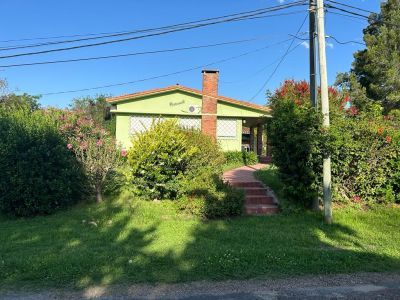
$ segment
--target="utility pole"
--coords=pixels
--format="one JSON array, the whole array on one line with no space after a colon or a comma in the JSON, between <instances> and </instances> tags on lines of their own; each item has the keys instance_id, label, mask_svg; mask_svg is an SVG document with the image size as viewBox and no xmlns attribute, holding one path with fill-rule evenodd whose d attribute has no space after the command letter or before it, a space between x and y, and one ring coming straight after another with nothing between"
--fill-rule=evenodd
<instances>
[{"instance_id":1,"label":"utility pole","mask_svg":"<svg viewBox=\"0 0 400 300\"><path fill-rule=\"evenodd\" d=\"M324 5L323 0L317 0L317 10L318 42L319 64L320 74L321 96L321 108L323 116L323 126L328 129L330 124L329 115L329 110L328 87L327 76L326 53L325 37L324 18ZM332 224L331 190L331 162L330 155L329 155L323 159L323 184L324 206L324 219L327 224Z\"/></svg>"},{"instance_id":2,"label":"utility pole","mask_svg":"<svg viewBox=\"0 0 400 300\"><path fill-rule=\"evenodd\" d=\"M318 108L317 94L316 67L316 45L315 41L316 37L316 4L315 0L309 0L309 52L310 58L309 56L310 66L310 99L312 107Z\"/></svg>"},{"instance_id":3,"label":"utility pole","mask_svg":"<svg viewBox=\"0 0 400 300\"><path fill-rule=\"evenodd\" d=\"M309 46L310 80L310 98L311 106L318 110L318 90L316 76L316 42L315 44L316 36L316 4L315 0L309 0ZM315 211L319 211L319 197L317 196L313 199L312 208Z\"/></svg>"}]
</instances>

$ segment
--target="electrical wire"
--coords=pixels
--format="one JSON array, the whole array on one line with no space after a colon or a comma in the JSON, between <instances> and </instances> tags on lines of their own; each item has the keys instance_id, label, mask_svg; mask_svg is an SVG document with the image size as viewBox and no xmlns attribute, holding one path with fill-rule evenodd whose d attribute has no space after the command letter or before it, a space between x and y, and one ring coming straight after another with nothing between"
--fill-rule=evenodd
<instances>
[{"instance_id":1,"label":"electrical wire","mask_svg":"<svg viewBox=\"0 0 400 300\"><path fill-rule=\"evenodd\" d=\"M177 71L160 75L145 78L136 80L105 85L80 89L52 92L44 93L40 94L41 96L54 95L71 93L80 92L105 88L120 86L137 83L167 77L184 73L204 68L214 65L227 62L232 60L252 54L269 48L274 45L268 45L263 47L259 48L233 56L202 65L197 66ZM286 41L290 41L290 39Z\"/></svg>"},{"instance_id":2,"label":"electrical wire","mask_svg":"<svg viewBox=\"0 0 400 300\"><path fill-rule=\"evenodd\" d=\"M151 29L147 29L132 31L126 31L108 35L100 36L92 38L81 39L65 41L52 42L37 44L17 45L4 47L0 47L0 51L4 51L20 49L46 46L65 43L71 43L83 41L113 37L124 35L130 35L138 33L149 32L169 29L176 28L183 28L184 23L180 24L155 28ZM304 10L295 11L286 13L273 14L264 16L246 17L235 20L232 20L232 22L237 21L257 19L264 18L274 17L288 15L296 14L304 12ZM204 21L203 19L199 21L187 22L188 23L192 23L197 22Z\"/></svg>"},{"instance_id":3,"label":"electrical wire","mask_svg":"<svg viewBox=\"0 0 400 300\"><path fill-rule=\"evenodd\" d=\"M295 35L295 37L293 37L291 42L289 46L282 57L280 59L277 65L274 69L270 75L260 88L254 95L254 96L250 98L250 101L253 101L259 94L267 85L272 78L275 74L287 56L289 54L292 47L296 38L300 32L306 21L308 17L308 14L307 14L302 22Z\"/></svg>"},{"instance_id":4,"label":"electrical wire","mask_svg":"<svg viewBox=\"0 0 400 300\"><path fill-rule=\"evenodd\" d=\"M327 38L329 38L333 39L336 43L344 45L347 44L357 44L361 45L366 46L366 44L362 42L359 42L354 40L344 41L340 41L333 36L327 36Z\"/></svg>"},{"instance_id":5,"label":"electrical wire","mask_svg":"<svg viewBox=\"0 0 400 300\"><path fill-rule=\"evenodd\" d=\"M42 65L54 64L74 62L85 61L99 60L117 58L142 55L164 53L182 51L206 48L222 46L235 44L239 44L253 41L265 39L265 38L255 38L239 40L218 43L212 44L200 45L184 47L157 50L138 52L117 54L113 55L101 56L80 58L61 60L43 61L27 63L14 64L4 65L0 65L0 68L8 68L29 66ZM283 42L290 40L291 39L285 40Z\"/></svg>"},{"instance_id":6,"label":"electrical wire","mask_svg":"<svg viewBox=\"0 0 400 300\"><path fill-rule=\"evenodd\" d=\"M1 40L0 43L13 42L18 41L39 40L55 39L64 38L78 37L89 36L108 35L133 32L129 30L124 30L126 31L108 32L94 33L78 34L68 35L64 35L45 37L27 38L17 39ZM216 17L187 22L179 24L172 25L168 25L156 28L152 28L142 29L143 30L160 29L164 29L168 27L180 25L189 25L187 24L203 21L209 20L226 17L242 14L254 12L266 9L267 8L262 8L260 9L243 12L232 14Z\"/></svg>"},{"instance_id":7,"label":"electrical wire","mask_svg":"<svg viewBox=\"0 0 400 300\"><path fill-rule=\"evenodd\" d=\"M362 8L350 5L335 1L331 0L328 0L328 2L329 2L340 5L346 7L354 9L365 12L370 13L377 14L377 13L372 11L366 10Z\"/></svg>"},{"instance_id":8,"label":"electrical wire","mask_svg":"<svg viewBox=\"0 0 400 300\"><path fill-rule=\"evenodd\" d=\"M272 11L280 10L299 5L297 1L296 4L289 4L285 6L273 7L267 11L258 12L244 16L237 17L198 24L193 25L184 27L172 28L178 25L173 25L170 29L160 32L151 33L139 36L137 36L108 41L105 41L89 44L80 45L54 49L38 51L34 52L21 53L10 55L0 56L0 59L17 57L31 55L35 55L54 52L64 51L77 49L97 46L134 40L149 37L157 36L171 33L193 29L212 25L229 22L241 20L246 20L246 18L252 17ZM69 44L72 41L68 41ZM299 3L303 3L303 1Z\"/></svg>"}]
</instances>

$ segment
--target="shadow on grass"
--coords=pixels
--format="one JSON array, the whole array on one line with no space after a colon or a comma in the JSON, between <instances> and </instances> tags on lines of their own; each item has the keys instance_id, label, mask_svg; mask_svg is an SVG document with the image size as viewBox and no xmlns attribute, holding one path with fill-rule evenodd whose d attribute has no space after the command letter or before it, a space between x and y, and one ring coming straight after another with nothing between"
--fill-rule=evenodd
<instances>
[{"instance_id":1,"label":"shadow on grass","mask_svg":"<svg viewBox=\"0 0 400 300\"><path fill-rule=\"evenodd\" d=\"M106 286L117 283L162 282L175 282L201 280L245 279L255 277L281 277L308 274L342 273L362 271L379 271L400 270L400 261L395 238L389 230L395 223L380 227L373 235L362 230L363 224L354 227L351 221L329 226L323 224L320 216L312 213L267 217L245 217L205 222L192 218L184 218L176 214L173 202L137 202L131 210L116 200L97 205L84 205L56 215L31 219L3 220L0 224L0 283L3 288L28 286L41 287L72 287L78 289L100 284ZM397 210L388 220L400 215ZM370 222L366 217L360 222Z\"/></svg>"}]
</instances>

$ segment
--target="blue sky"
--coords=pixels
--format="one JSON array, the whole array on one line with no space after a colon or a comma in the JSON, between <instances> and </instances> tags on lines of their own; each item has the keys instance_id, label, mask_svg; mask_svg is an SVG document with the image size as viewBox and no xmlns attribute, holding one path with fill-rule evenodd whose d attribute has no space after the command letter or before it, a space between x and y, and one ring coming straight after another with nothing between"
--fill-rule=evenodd
<instances>
[{"instance_id":1,"label":"blue sky","mask_svg":"<svg viewBox=\"0 0 400 300\"><path fill-rule=\"evenodd\" d=\"M217 61L288 39L290 34L294 35L306 15L306 7L296 7L289 10L297 13L290 15L222 24L156 37L64 52L9 59L0 59L0 65L58 59L65 59L164 49L216 43L252 38L259 39L246 43L186 51L92 61L16 68L0 68L0 78L6 78L10 89L19 93L39 94L87 88L141 79L173 72ZM146 1L130 0L71 0L65 1L43 0L30 1L22 0L2 0L2 11L0 40L17 39L106 32L112 32L162 26L256 9L294 1L272 0L201 0L150 0ZM283 55L290 43L286 43L209 67L220 70L219 94L249 101L262 86L273 70L275 65L266 67ZM201 73L199 69L168 77L132 84L74 93L42 96L41 104L62 107L69 105L72 98L98 94L117 95L166 86L178 83L189 87L201 89ZM273 90L286 78L308 79L308 52L307 45L302 45L289 54L265 88ZM366 21L335 15L328 12L326 20L326 34L336 37L340 41L356 40L362 42L362 29L367 25ZM328 38L327 42L328 82L333 83L336 73L349 70L354 52L364 46L353 44L341 45ZM379 11L380 0L337 0L343 3L358 6L368 10ZM29 43L33 41L0 42L0 47ZM260 104L265 104L264 91L251 101ZM16 53L22 50L2 51L1 55ZM300 31L307 32L308 22Z\"/></svg>"}]
</instances>

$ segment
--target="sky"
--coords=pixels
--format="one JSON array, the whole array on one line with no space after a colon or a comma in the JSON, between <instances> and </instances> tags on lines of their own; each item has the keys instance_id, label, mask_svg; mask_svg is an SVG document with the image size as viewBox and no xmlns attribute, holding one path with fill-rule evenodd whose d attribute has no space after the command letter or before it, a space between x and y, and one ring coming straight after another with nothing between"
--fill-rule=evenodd
<instances>
[{"instance_id":1,"label":"sky","mask_svg":"<svg viewBox=\"0 0 400 300\"><path fill-rule=\"evenodd\" d=\"M273 91L286 79L309 80L308 43L299 39L295 40L293 46L300 45L288 54L273 74L278 62L287 50L291 41L281 42L291 38L299 29L307 14L307 6L301 6L285 10L293 14L220 24L157 36L112 44L30 56L0 59L0 66L22 63L109 55L204 45L252 39L248 42L182 51L89 61L10 68L0 67L0 78L6 79L11 91L41 96L40 103L44 106L67 107L74 98L103 94L114 96L177 84L201 89L201 68L166 77L111 87L77 92L46 95L45 94L84 89L139 80L207 65L206 69L216 69L220 71L218 94L263 105L266 101L265 90ZM5 47L50 41L46 40L22 40L36 38L124 31L158 27L263 8L293 2L288 0L201 0L149 0L145 1L133 0L71 0L65 1L43 0L2 0L2 17L0 21L0 47ZM365 46L354 43L342 45L327 37L327 49L328 81L332 85L338 72L349 71L353 59L353 53ZM339 41L362 41L362 29L367 25L366 21L333 14L328 9L326 16L326 35L335 37ZM336 0L371 11L379 11L380 0ZM0 51L0 56L52 48L46 47ZM308 30L308 19L300 30L306 39ZM208 65L232 57L236 57L224 62ZM66 45L55 45L54 48Z\"/></svg>"}]
</instances>

